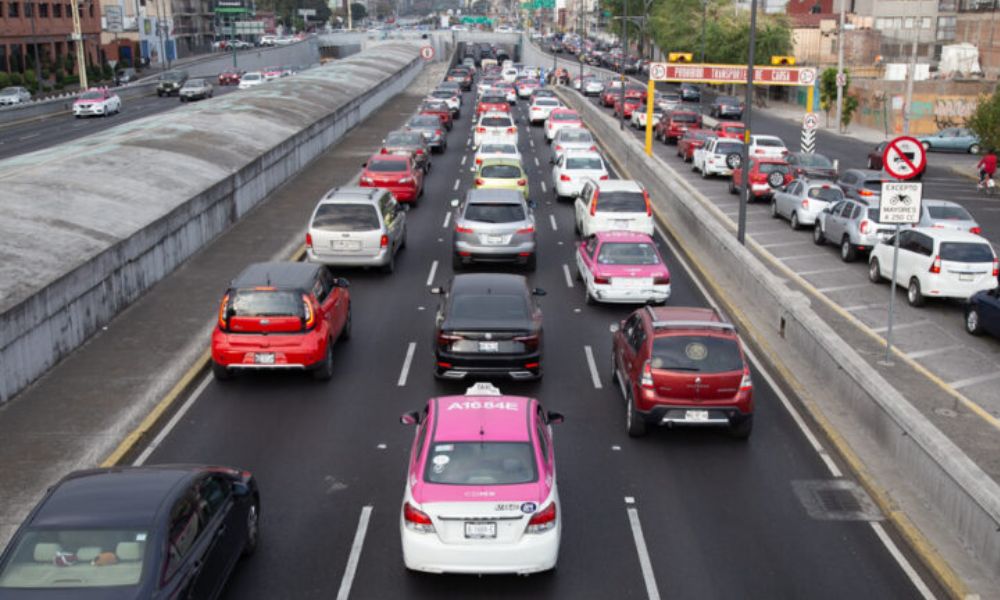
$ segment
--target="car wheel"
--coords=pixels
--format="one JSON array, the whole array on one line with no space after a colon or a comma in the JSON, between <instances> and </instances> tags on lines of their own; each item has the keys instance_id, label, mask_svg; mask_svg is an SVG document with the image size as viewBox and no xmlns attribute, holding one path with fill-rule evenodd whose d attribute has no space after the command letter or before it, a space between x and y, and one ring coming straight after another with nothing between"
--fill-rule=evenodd
<instances>
[{"instance_id":1,"label":"car wheel","mask_svg":"<svg viewBox=\"0 0 1000 600\"><path fill-rule=\"evenodd\" d=\"M919 307L924 305L925 299L922 293L919 281L916 277L912 277L909 283L907 291L907 299L909 304L914 307Z\"/></svg>"},{"instance_id":2,"label":"car wheel","mask_svg":"<svg viewBox=\"0 0 1000 600\"><path fill-rule=\"evenodd\" d=\"M395 269L395 254L391 254L389 259L387 263L381 267L382 272L388 274L392 274Z\"/></svg>"},{"instance_id":3,"label":"car wheel","mask_svg":"<svg viewBox=\"0 0 1000 600\"><path fill-rule=\"evenodd\" d=\"M924 150L927 151L931 149L931 145L929 142L925 141L924 140L921 144Z\"/></svg>"},{"instance_id":4,"label":"car wheel","mask_svg":"<svg viewBox=\"0 0 1000 600\"><path fill-rule=\"evenodd\" d=\"M728 187L729 193L734 195L737 194L738 190L731 178L728 184Z\"/></svg>"},{"instance_id":5,"label":"car wheel","mask_svg":"<svg viewBox=\"0 0 1000 600\"><path fill-rule=\"evenodd\" d=\"M842 239L840 255L843 262L853 262L857 256L857 249L850 243L850 239L846 236Z\"/></svg>"},{"instance_id":6,"label":"car wheel","mask_svg":"<svg viewBox=\"0 0 1000 600\"><path fill-rule=\"evenodd\" d=\"M973 144L969 146L968 152L971 154L979 154L980 150L980 145L978 144Z\"/></svg>"},{"instance_id":7,"label":"car wheel","mask_svg":"<svg viewBox=\"0 0 1000 600\"><path fill-rule=\"evenodd\" d=\"M770 213L771 217L776 219L779 218L779 215L777 207L776 201L772 200L770 204Z\"/></svg>"},{"instance_id":8,"label":"car wheel","mask_svg":"<svg viewBox=\"0 0 1000 600\"><path fill-rule=\"evenodd\" d=\"M626 432L631 437L640 437L646 435L646 422L635 408L631 393L626 395Z\"/></svg>"},{"instance_id":9,"label":"car wheel","mask_svg":"<svg viewBox=\"0 0 1000 600\"><path fill-rule=\"evenodd\" d=\"M813 240L814 244L819 245L825 244L825 239L823 231L821 225L817 222L813 230Z\"/></svg>"},{"instance_id":10,"label":"car wheel","mask_svg":"<svg viewBox=\"0 0 1000 600\"><path fill-rule=\"evenodd\" d=\"M748 440L752 432L753 424L753 416L749 414L746 418L735 425L731 425L729 429L729 435L735 439L744 440Z\"/></svg>"},{"instance_id":11,"label":"car wheel","mask_svg":"<svg viewBox=\"0 0 1000 600\"><path fill-rule=\"evenodd\" d=\"M801 226L798 219L796 212L792 212L790 220L790 226L792 230L798 230ZM772 202L772 206L775 206L777 204L774 202Z\"/></svg>"},{"instance_id":12,"label":"car wheel","mask_svg":"<svg viewBox=\"0 0 1000 600\"><path fill-rule=\"evenodd\" d=\"M347 316L343 327L340 334L340 340L346 341L350 340L352 332L352 312L350 304L348 302Z\"/></svg>"},{"instance_id":13,"label":"car wheel","mask_svg":"<svg viewBox=\"0 0 1000 600\"><path fill-rule=\"evenodd\" d=\"M227 367L216 362L212 360L212 369L213 375L216 380L222 381L226 381L232 379L233 374Z\"/></svg>"},{"instance_id":14,"label":"car wheel","mask_svg":"<svg viewBox=\"0 0 1000 600\"><path fill-rule=\"evenodd\" d=\"M314 379L321 381L327 381L331 379L333 374L333 344L331 340L328 340L328 342L325 356L321 363L317 366L313 372Z\"/></svg>"},{"instance_id":15,"label":"car wheel","mask_svg":"<svg viewBox=\"0 0 1000 600\"><path fill-rule=\"evenodd\" d=\"M456 254L453 254L452 261L452 265L453 271L457 272L461 271L464 267L463 261L462 261L461 257Z\"/></svg>"},{"instance_id":16,"label":"car wheel","mask_svg":"<svg viewBox=\"0 0 1000 600\"><path fill-rule=\"evenodd\" d=\"M248 510L246 528L246 534L247 538L242 553L242 557L249 557L256 551L259 544L259 499L255 496L253 501Z\"/></svg>"},{"instance_id":17,"label":"car wheel","mask_svg":"<svg viewBox=\"0 0 1000 600\"><path fill-rule=\"evenodd\" d=\"M982 332L978 312L974 306L967 307L965 318L965 327L968 333L974 335L981 335Z\"/></svg>"},{"instance_id":18,"label":"car wheel","mask_svg":"<svg viewBox=\"0 0 1000 600\"><path fill-rule=\"evenodd\" d=\"M869 265L868 274L869 280L873 283L878 284L882 282L883 278L881 274L879 262L877 258L872 258Z\"/></svg>"},{"instance_id":19,"label":"car wheel","mask_svg":"<svg viewBox=\"0 0 1000 600\"><path fill-rule=\"evenodd\" d=\"M537 255L533 253L526 261L525 268L526 272L535 272L537 267Z\"/></svg>"}]
</instances>

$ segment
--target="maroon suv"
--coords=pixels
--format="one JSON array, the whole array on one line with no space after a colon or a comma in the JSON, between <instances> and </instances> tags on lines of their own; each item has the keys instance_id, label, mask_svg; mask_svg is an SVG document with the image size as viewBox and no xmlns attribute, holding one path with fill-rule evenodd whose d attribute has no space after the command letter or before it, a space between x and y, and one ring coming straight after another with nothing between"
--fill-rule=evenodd
<instances>
[{"instance_id":1,"label":"maroon suv","mask_svg":"<svg viewBox=\"0 0 1000 600\"><path fill-rule=\"evenodd\" d=\"M726 427L735 438L746 439L751 435L753 418L752 382L749 368L734 326L724 320L712 308L664 307L647 306L637 310L613 329L613 376L625 398L627 405L626 429L632 437L644 435L648 425Z\"/></svg>"},{"instance_id":2,"label":"maroon suv","mask_svg":"<svg viewBox=\"0 0 1000 600\"><path fill-rule=\"evenodd\" d=\"M655 125L654 135L664 143L676 143L679 138L689 129L699 129L703 126L702 115L693 111L687 110L675 110L666 114Z\"/></svg>"}]
</instances>

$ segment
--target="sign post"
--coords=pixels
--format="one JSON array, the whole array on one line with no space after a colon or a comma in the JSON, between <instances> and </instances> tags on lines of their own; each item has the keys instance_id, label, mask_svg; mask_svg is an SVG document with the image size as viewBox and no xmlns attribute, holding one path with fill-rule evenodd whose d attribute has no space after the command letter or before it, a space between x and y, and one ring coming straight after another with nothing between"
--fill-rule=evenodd
<instances>
[{"instance_id":1,"label":"sign post","mask_svg":"<svg viewBox=\"0 0 1000 600\"><path fill-rule=\"evenodd\" d=\"M801 152L811 154L815 152L815 135L819 122L819 118L817 114L813 112L807 112L803 118L802 131L800 145Z\"/></svg>"},{"instance_id":2,"label":"sign post","mask_svg":"<svg viewBox=\"0 0 1000 600\"><path fill-rule=\"evenodd\" d=\"M655 81L664 81L666 77L666 63L651 63L650 65L647 95L647 100L646 113L647 111L645 138L645 151L647 156L652 156L653 126L652 117L654 110L654 101Z\"/></svg>"},{"instance_id":3,"label":"sign post","mask_svg":"<svg viewBox=\"0 0 1000 600\"><path fill-rule=\"evenodd\" d=\"M881 364L888 365L893 364L891 360L892 335L894 319L894 307L896 292L896 284L901 225L918 223L920 219L922 195L922 183L918 182L882 182L879 212L879 221L884 224L895 224L892 268L889 288L890 292L885 356Z\"/></svg>"}]
</instances>

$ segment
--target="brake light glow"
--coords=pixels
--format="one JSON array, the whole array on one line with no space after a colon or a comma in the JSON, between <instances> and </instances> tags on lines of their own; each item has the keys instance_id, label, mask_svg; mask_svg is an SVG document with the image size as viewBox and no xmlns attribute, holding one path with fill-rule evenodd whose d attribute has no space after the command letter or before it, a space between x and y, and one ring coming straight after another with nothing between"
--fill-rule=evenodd
<instances>
[{"instance_id":1,"label":"brake light glow","mask_svg":"<svg viewBox=\"0 0 1000 600\"><path fill-rule=\"evenodd\" d=\"M310 330L316 325L316 319L312 304L307 296L303 294L302 298L303 302L304 314L302 321L303 330Z\"/></svg>"},{"instance_id":2,"label":"brake light glow","mask_svg":"<svg viewBox=\"0 0 1000 600\"><path fill-rule=\"evenodd\" d=\"M435 529L431 518L425 513L413 507L410 503L406 502L403 508L403 517L405 526L412 531L423 533L434 533Z\"/></svg>"},{"instance_id":3,"label":"brake light glow","mask_svg":"<svg viewBox=\"0 0 1000 600\"><path fill-rule=\"evenodd\" d=\"M601 175L599 178L599 180L608 180L609 178L609 176L607 175Z\"/></svg>"},{"instance_id":4,"label":"brake light glow","mask_svg":"<svg viewBox=\"0 0 1000 600\"><path fill-rule=\"evenodd\" d=\"M224 331L228 331L228 320L226 317L226 313L229 300L230 297L228 293L223 297L220 306L218 316L218 324L220 329Z\"/></svg>"},{"instance_id":5,"label":"brake light glow","mask_svg":"<svg viewBox=\"0 0 1000 600\"><path fill-rule=\"evenodd\" d=\"M864 189L859 190L859 196L869 197L874 195L874 193L870 190Z\"/></svg>"},{"instance_id":6,"label":"brake light glow","mask_svg":"<svg viewBox=\"0 0 1000 600\"><path fill-rule=\"evenodd\" d=\"M652 390L654 386L652 371L651 361L647 360L644 364L640 382L640 386L645 389Z\"/></svg>"},{"instance_id":7,"label":"brake light glow","mask_svg":"<svg viewBox=\"0 0 1000 600\"><path fill-rule=\"evenodd\" d=\"M556 524L557 514L555 502L552 502L544 509L534 514L531 518L526 528L525 532L531 534L543 533L554 528Z\"/></svg>"},{"instance_id":8,"label":"brake light glow","mask_svg":"<svg viewBox=\"0 0 1000 600\"><path fill-rule=\"evenodd\" d=\"M1000 262L996 257L993 261L993 265L992 276L995 278L1000 277Z\"/></svg>"},{"instance_id":9,"label":"brake light glow","mask_svg":"<svg viewBox=\"0 0 1000 600\"><path fill-rule=\"evenodd\" d=\"M422 155L424 154L424 150L422 149L417 149L416 152L417 155Z\"/></svg>"},{"instance_id":10,"label":"brake light glow","mask_svg":"<svg viewBox=\"0 0 1000 600\"><path fill-rule=\"evenodd\" d=\"M483 179L481 178L476 178L475 181L475 185L480 186L484 184L485 183Z\"/></svg>"},{"instance_id":11,"label":"brake light glow","mask_svg":"<svg viewBox=\"0 0 1000 600\"><path fill-rule=\"evenodd\" d=\"M940 256L935 256L935 257L929 270L930 273L939 274L941 271L941 261Z\"/></svg>"},{"instance_id":12,"label":"brake light glow","mask_svg":"<svg viewBox=\"0 0 1000 600\"><path fill-rule=\"evenodd\" d=\"M568 175L564 174L561 174L560 177L560 181L562 181L566 182L571 181L571 179Z\"/></svg>"},{"instance_id":13,"label":"brake light glow","mask_svg":"<svg viewBox=\"0 0 1000 600\"><path fill-rule=\"evenodd\" d=\"M512 134L516 132L516 128L514 127L508 127L506 131L511 134Z\"/></svg>"},{"instance_id":14,"label":"brake light glow","mask_svg":"<svg viewBox=\"0 0 1000 600\"><path fill-rule=\"evenodd\" d=\"M556 152L557 151L561 151L562 150L562 146L557 144L555 147Z\"/></svg>"},{"instance_id":15,"label":"brake light glow","mask_svg":"<svg viewBox=\"0 0 1000 600\"><path fill-rule=\"evenodd\" d=\"M868 234L871 226L871 222L867 220L862 220L859 227L860 233L864 234Z\"/></svg>"},{"instance_id":16,"label":"brake light glow","mask_svg":"<svg viewBox=\"0 0 1000 600\"><path fill-rule=\"evenodd\" d=\"M381 154L387 154L388 152L387 148L383 147L382 147L380 151Z\"/></svg>"},{"instance_id":17,"label":"brake light glow","mask_svg":"<svg viewBox=\"0 0 1000 600\"><path fill-rule=\"evenodd\" d=\"M749 369L745 367L740 385L740 392L743 392L752 390L752 380L751 375Z\"/></svg>"},{"instance_id":18,"label":"brake light glow","mask_svg":"<svg viewBox=\"0 0 1000 600\"><path fill-rule=\"evenodd\" d=\"M474 230L469 227L457 226L454 228L455 233L465 234L469 234L473 233Z\"/></svg>"},{"instance_id":19,"label":"brake light glow","mask_svg":"<svg viewBox=\"0 0 1000 600\"><path fill-rule=\"evenodd\" d=\"M389 241L388 235L384 234L383 234L380 239L380 248L384 248L388 247Z\"/></svg>"},{"instance_id":20,"label":"brake light glow","mask_svg":"<svg viewBox=\"0 0 1000 600\"><path fill-rule=\"evenodd\" d=\"M311 233L307 232L306 235L305 241L305 245L308 249L313 247L313 242L312 238Z\"/></svg>"},{"instance_id":21,"label":"brake light glow","mask_svg":"<svg viewBox=\"0 0 1000 600\"><path fill-rule=\"evenodd\" d=\"M486 130L485 127L477 127L476 130L479 133L485 133Z\"/></svg>"},{"instance_id":22,"label":"brake light glow","mask_svg":"<svg viewBox=\"0 0 1000 600\"><path fill-rule=\"evenodd\" d=\"M982 230L980 227L976 226L969 229L970 233L976 234L979 235L981 234Z\"/></svg>"},{"instance_id":23,"label":"brake light glow","mask_svg":"<svg viewBox=\"0 0 1000 600\"><path fill-rule=\"evenodd\" d=\"M523 228L517 230L516 233L519 234L525 234L534 233L536 229L532 226L527 227Z\"/></svg>"}]
</instances>

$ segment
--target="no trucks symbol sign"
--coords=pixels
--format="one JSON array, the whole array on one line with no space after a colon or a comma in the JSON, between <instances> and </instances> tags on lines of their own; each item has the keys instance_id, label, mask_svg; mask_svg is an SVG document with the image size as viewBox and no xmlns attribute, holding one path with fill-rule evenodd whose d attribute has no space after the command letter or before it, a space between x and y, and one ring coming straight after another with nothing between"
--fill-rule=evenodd
<instances>
[{"instance_id":1,"label":"no trucks symbol sign","mask_svg":"<svg viewBox=\"0 0 1000 600\"><path fill-rule=\"evenodd\" d=\"M435 55L435 49L431 46L423 46L420 51L420 55L425 61L429 61L433 59Z\"/></svg>"}]
</instances>

